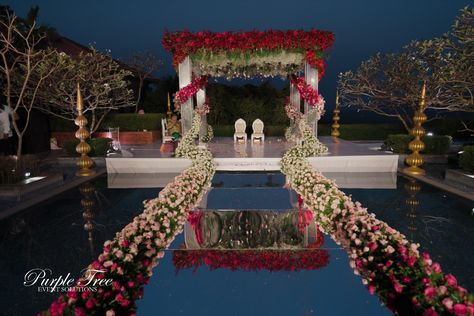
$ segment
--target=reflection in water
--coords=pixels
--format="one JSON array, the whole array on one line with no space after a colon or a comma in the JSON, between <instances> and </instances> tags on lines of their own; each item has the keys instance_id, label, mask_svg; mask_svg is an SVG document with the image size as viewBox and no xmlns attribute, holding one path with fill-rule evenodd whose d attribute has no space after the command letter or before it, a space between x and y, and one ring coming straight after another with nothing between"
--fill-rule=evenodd
<instances>
[{"instance_id":1,"label":"reflection in water","mask_svg":"<svg viewBox=\"0 0 474 316\"><path fill-rule=\"evenodd\" d=\"M264 269L272 271L280 270L293 271L318 269L325 266L329 263L329 253L325 250L319 249L324 242L324 235L320 233L314 222L302 211L295 211L283 212L261 211L204 211L192 212L185 226L185 241L179 250L173 252L173 262L177 270L194 267L196 269L201 265L207 265L210 269L225 268L233 270L257 270Z\"/></svg>"},{"instance_id":2,"label":"reflection in water","mask_svg":"<svg viewBox=\"0 0 474 316\"><path fill-rule=\"evenodd\" d=\"M82 215L85 222L84 225L84 229L87 233L91 257L93 258L94 254L93 231L95 227L93 220L95 216L94 211L96 205L95 196L95 186L89 181L79 186L79 191L82 195L81 204L83 211Z\"/></svg>"},{"instance_id":3,"label":"reflection in water","mask_svg":"<svg viewBox=\"0 0 474 316\"><path fill-rule=\"evenodd\" d=\"M416 197L416 195L421 189L421 185L413 178L409 178L407 183L405 184L405 188L408 194L408 196L405 201L407 207L407 211L406 215L408 220L407 228L410 234L409 239L414 241L414 236L416 236L417 231L417 227L416 223L417 217L416 211L420 203Z\"/></svg>"}]
</instances>

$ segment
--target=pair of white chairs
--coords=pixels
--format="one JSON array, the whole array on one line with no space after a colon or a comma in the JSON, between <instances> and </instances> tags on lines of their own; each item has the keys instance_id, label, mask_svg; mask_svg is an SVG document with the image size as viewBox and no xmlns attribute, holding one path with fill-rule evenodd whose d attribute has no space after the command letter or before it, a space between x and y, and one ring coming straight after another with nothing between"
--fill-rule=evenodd
<instances>
[{"instance_id":1,"label":"pair of white chairs","mask_svg":"<svg viewBox=\"0 0 474 316\"><path fill-rule=\"evenodd\" d=\"M246 129L246 121L241 118L239 118L235 123L234 128L235 126L234 141L235 142L236 142L241 139L243 139L246 143L247 139L247 135L245 131ZM252 123L252 127L253 131L251 135L251 141L257 140L261 140L263 143L265 136L263 132L264 126L263 120L257 119Z\"/></svg>"}]
</instances>

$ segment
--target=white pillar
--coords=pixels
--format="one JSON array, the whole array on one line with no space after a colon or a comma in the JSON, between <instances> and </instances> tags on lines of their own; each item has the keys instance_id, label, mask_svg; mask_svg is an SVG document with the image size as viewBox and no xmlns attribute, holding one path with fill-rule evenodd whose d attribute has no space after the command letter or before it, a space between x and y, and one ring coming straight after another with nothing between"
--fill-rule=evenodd
<instances>
[{"instance_id":1,"label":"white pillar","mask_svg":"<svg viewBox=\"0 0 474 316\"><path fill-rule=\"evenodd\" d=\"M301 108L300 95L300 94L298 90L294 84L290 83L290 102L294 108L295 107L298 111L301 111L300 106Z\"/></svg>"},{"instance_id":2,"label":"white pillar","mask_svg":"<svg viewBox=\"0 0 474 316\"><path fill-rule=\"evenodd\" d=\"M201 123L202 121L201 127L199 133L199 145L202 146L206 144L201 141L201 140L207 133L207 115L202 113L201 118ZM205 103L206 99L206 92L204 87L203 89L199 89L196 95L196 103L197 101L196 107L200 107L201 106Z\"/></svg>"},{"instance_id":3,"label":"white pillar","mask_svg":"<svg viewBox=\"0 0 474 316\"><path fill-rule=\"evenodd\" d=\"M314 89L318 90L318 70L307 63L305 63L305 79L307 83L308 84ZM320 120L319 114L318 117L314 120L309 121L308 123L312 128L314 134L317 138L317 125L319 118ZM304 113L307 113L309 109L311 106L305 100L304 105Z\"/></svg>"},{"instance_id":4,"label":"white pillar","mask_svg":"<svg viewBox=\"0 0 474 316\"><path fill-rule=\"evenodd\" d=\"M178 69L179 83L179 88L181 89L192 82L192 64L188 55L179 65ZM192 124L193 106L193 98L191 98L181 105L181 119L183 134L190 130Z\"/></svg>"}]
</instances>

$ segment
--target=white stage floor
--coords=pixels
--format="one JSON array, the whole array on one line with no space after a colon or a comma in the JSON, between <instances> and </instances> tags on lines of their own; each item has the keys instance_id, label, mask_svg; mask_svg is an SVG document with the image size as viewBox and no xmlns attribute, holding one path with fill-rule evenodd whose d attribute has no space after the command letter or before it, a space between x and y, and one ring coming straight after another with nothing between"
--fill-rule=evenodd
<instances>
[{"instance_id":1,"label":"white stage floor","mask_svg":"<svg viewBox=\"0 0 474 316\"><path fill-rule=\"evenodd\" d=\"M284 138L268 137L263 144L250 142L235 144L232 138L215 138L208 146L216 161L218 171L276 171L280 169L279 163L282 156L292 145L286 142ZM333 173L362 172L366 173L383 172L396 172L398 163L398 155L371 149L375 144L362 144L341 140L337 143L333 142L331 137L320 137L321 141L328 147L329 152L326 156L308 158L309 162L318 170L324 173L329 172ZM154 173L178 173L191 164L189 159L172 158L171 153L160 152L161 142L149 145L131 146L122 146L122 157L112 158L107 158L107 173L131 173L135 174Z\"/></svg>"}]
</instances>

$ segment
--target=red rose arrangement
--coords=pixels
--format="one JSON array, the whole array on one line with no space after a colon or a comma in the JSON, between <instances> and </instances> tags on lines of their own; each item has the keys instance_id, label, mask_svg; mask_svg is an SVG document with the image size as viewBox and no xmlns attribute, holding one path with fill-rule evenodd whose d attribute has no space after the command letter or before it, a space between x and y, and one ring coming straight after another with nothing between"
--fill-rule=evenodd
<instances>
[{"instance_id":1,"label":"red rose arrangement","mask_svg":"<svg viewBox=\"0 0 474 316\"><path fill-rule=\"evenodd\" d=\"M197 93L199 89L201 89L206 85L208 80L207 76L201 76L201 77L193 79L192 82L181 89L177 92L176 93L174 97L174 104L176 109L179 110L180 106L184 103L190 98Z\"/></svg>"}]
</instances>

